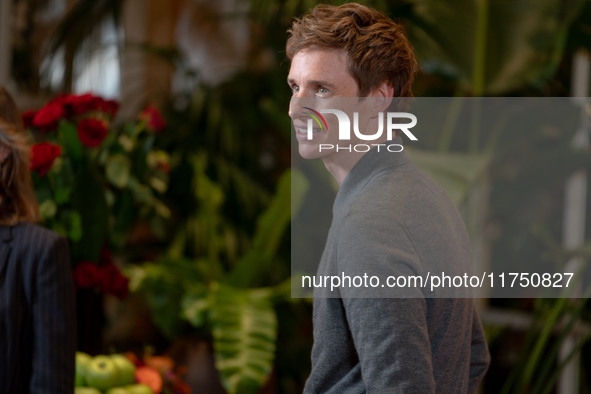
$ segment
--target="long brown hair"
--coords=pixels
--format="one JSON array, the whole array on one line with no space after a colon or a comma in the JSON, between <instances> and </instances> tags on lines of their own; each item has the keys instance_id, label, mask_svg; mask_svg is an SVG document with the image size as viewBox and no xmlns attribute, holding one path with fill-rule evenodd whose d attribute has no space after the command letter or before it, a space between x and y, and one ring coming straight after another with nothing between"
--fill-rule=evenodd
<instances>
[{"instance_id":1,"label":"long brown hair","mask_svg":"<svg viewBox=\"0 0 591 394\"><path fill-rule=\"evenodd\" d=\"M30 171L30 149L25 132L21 126L19 115L15 102L7 91L0 85L0 144L7 148L9 152L4 161L0 163L0 225L13 225L25 221L35 222L39 220L38 205L34 191Z\"/></svg>"}]
</instances>

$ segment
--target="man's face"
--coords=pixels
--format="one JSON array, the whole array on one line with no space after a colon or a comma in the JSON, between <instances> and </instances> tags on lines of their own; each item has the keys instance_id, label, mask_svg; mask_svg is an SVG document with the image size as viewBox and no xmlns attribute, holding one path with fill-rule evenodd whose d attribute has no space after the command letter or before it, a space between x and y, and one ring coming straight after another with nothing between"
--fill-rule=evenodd
<instances>
[{"instance_id":1,"label":"man's face","mask_svg":"<svg viewBox=\"0 0 591 394\"><path fill-rule=\"evenodd\" d=\"M308 141L307 130L309 115L304 114L304 106L317 110L331 108L331 98L344 97L358 97L358 84L346 68L347 54L345 50L308 48L296 53L292 60L288 79L288 83L292 91L292 97L289 110L289 115L292 119L298 142L300 155L306 159L319 158L325 159L329 156L335 154L334 150L319 151L319 144L338 144L338 123L335 116L324 116L328 127L324 130L320 130L316 123L313 123L315 132L312 139Z\"/></svg>"}]
</instances>

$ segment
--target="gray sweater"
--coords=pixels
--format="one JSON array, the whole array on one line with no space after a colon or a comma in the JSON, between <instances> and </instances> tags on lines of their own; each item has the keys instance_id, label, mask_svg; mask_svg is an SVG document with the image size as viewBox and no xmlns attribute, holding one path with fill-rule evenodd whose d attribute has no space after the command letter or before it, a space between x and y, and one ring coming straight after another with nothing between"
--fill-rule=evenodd
<instances>
[{"instance_id":1,"label":"gray sweater","mask_svg":"<svg viewBox=\"0 0 591 394\"><path fill-rule=\"evenodd\" d=\"M482 326L470 298L456 298L464 293L443 293L447 298L436 298L419 288L380 288L341 287L337 289L315 288L314 293L312 371L306 383L304 393L379 393L473 393L487 370L490 358ZM441 187L412 164L404 153L378 152L374 149L363 156L343 182L334 203L333 218L324 252L318 270L318 275L378 276L383 284L387 276L425 275L427 271L453 273L470 272L471 258L469 239L460 215Z\"/></svg>"}]
</instances>

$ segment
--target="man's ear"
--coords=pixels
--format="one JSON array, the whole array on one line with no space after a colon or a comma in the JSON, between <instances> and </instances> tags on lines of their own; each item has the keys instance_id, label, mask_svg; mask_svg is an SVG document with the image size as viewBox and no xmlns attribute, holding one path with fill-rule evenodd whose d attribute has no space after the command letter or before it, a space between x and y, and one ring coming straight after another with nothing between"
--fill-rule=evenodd
<instances>
[{"instance_id":1,"label":"man's ear","mask_svg":"<svg viewBox=\"0 0 591 394\"><path fill-rule=\"evenodd\" d=\"M392 102L394 91L394 89L390 83L384 80L377 88L372 91L371 95L372 99L375 104L373 109L378 112L386 112L390 106Z\"/></svg>"},{"instance_id":2,"label":"man's ear","mask_svg":"<svg viewBox=\"0 0 591 394\"><path fill-rule=\"evenodd\" d=\"M388 82L387 81L383 81L379 87L377 89L379 96L388 98L392 98L394 94L394 89L392 85Z\"/></svg>"},{"instance_id":3,"label":"man's ear","mask_svg":"<svg viewBox=\"0 0 591 394\"><path fill-rule=\"evenodd\" d=\"M7 146L1 143L0 144L0 164L4 162L10 153L12 151Z\"/></svg>"}]
</instances>

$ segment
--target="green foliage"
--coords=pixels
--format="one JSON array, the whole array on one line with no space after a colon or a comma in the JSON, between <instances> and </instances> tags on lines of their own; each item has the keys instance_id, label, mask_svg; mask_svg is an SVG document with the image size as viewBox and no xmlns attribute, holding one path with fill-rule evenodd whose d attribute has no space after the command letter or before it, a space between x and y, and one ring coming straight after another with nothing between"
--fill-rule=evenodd
<instances>
[{"instance_id":1,"label":"green foliage","mask_svg":"<svg viewBox=\"0 0 591 394\"><path fill-rule=\"evenodd\" d=\"M275 355L275 344L277 333L277 319L270 298L270 291L266 289L258 289L237 291L229 287L220 286L215 295L215 302L211 312L211 318L217 367L229 393L240 393L255 392L266 380L271 371Z\"/></svg>"},{"instance_id":2,"label":"green foliage","mask_svg":"<svg viewBox=\"0 0 591 394\"><path fill-rule=\"evenodd\" d=\"M276 301L285 299L289 291L289 280L278 281L274 286L262 286L262 282L273 282L265 270L272 270L273 265L278 263L281 239L290 222L291 182L296 182L305 190L304 178L297 172L286 172L279 181L277 190L266 211L260 215L255 233L246 250L233 243L232 228L225 222L221 208L225 200L225 195L220 187L206 175L205 155L195 155L191 159L195 176L193 184L193 191L198 207L193 217L188 219L186 227L179 231L168 254L157 263L149 263L129 267L127 273L130 278L132 289L145 295L152 310L155 322L164 334L171 337L179 334L185 322L213 340L216 363L223 383L229 393L255 393L266 381L273 367L277 334L277 319L274 307ZM188 250L195 258L189 259L183 257ZM295 200L295 207L302 202Z\"/></svg>"},{"instance_id":3,"label":"green foliage","mask_svg":"<svg viewBox=\"0 0 591 394\"><path fill-rule=\"evenodd\" d=\"M83 162L74 176L74 182L72 190L72 207L79 213L82 223L82 227L84 230L80 240L72 244L73 254L81 260L92 261L98 261L100 253L108 234L108 223L106 219L109 217L107 204L103 187L103 182L101 174L87 162ZM67 218L64 222L68 223Z\"/></svg>"},{"instance_id":4,"label":"green foliage","mask_svg":"<svg viewBox=\"0 0 591 394\"><path fill-rule=\"evenodd\" d=\"M557 362L560 349L564 345L567 338L581 317L584 309L588 304L588 297L591 293L590 288L575 303L566 293L564 298L552 299L537 299L531 328L527 334L525 345L516 368L512 370L502 389L502 393L522 392L545 393L550 393L560 376L561 371L573 356L581 352L583 345L591 339L591 334L587 333L577 340L575 344L562 362Z\"/></svg>"},{"instance_id":5,"label":"green foliage","mask_svg":"<svg viewBox=\"0 0 591 394\"><path fill-rule=\"evenodd\" d=\"M273 288L240 289L215 282L208 287L197 283L189 287L182 300L182 317L196 327L210 326L216 357L216 364L224 384L229 393L255 393L266 380L271 371L274 360L277 332L277 318L273 304L277 291L286 291L280 286Z\"/></svg>"},{"instance_id":6,"label":"green foliage","mask_svg":"<svg viewBox=\"0 0 591 394\"><path fill-rule=\"evenodd\" d=\"M556 71L565 48L567 35L572 22L582 10L585 0L563 3L552 0L518 0L514 1L492 0L461 0L435 1L411 0L412 10L409 16L408 30L417 55L426 71L451 75L459 81L461 91L470 92L476 96L497 94L518 89L530 84L537 84L550 78Z\"/></svg>"},{"instance_id":7,"label":"green foliage","mask_svg":"<svg viewBox=\"0 0 591 394\"><path fill-rule=\"evenodd\" d=\"M183 326L180 316L180 304L183 294L183 288L178 285L178 277L174 276L177 271L168 269L171 265L163 264L146 264L140 267L127 267L124 272L130 278L130 291L141 291L146 297L152 311L152 318L154 322L164 335L169 337L173 337L179 333Z\"/></svg>"},{"instance_id":8,"label":"green foliage","mask_svg":"<svg viewBox=\"0 0 591 394\"><path fill-rule=\"evenodd\" d=\"M238 286L246 286L261 285L266 272L272 272L273 268L274 257L280 245L284 230L289 225L292 215L298 211L307 190L307 181L299 171L291 171L289 176L283 176L278 185L277 193L266 211L259 217L251 248L238 261L229 278L230 282Z\"/></svg>"},{"instance_id":9,"label":"green foliage","mask_svg":"<svg viewBox=\"0 0 591 394\"><path fill-rule=\"evenodd\" d=\"M64 150L68 152L74 164L77 164L81 162L83 158L83 146L78 137L76 132L76 128L74 124L69 122L62 122L58 130L58 140L61 144Z\"/></svg>"}]
</instances>

